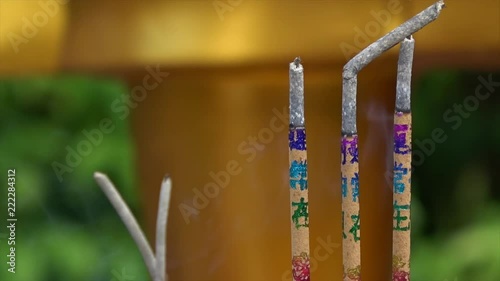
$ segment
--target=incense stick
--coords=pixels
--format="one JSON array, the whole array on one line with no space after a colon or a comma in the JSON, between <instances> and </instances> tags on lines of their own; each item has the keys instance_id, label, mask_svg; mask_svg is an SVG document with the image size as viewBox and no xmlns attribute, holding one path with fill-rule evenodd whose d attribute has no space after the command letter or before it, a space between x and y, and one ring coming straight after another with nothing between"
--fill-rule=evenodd
<instances>
[{"instance_id":1,"label":"incense stick","mask_svg":"<svg viewBox=\"0 0 500 281\"><path fill-rule=\"evenodd\" d=\"M307 162L306 139L304 116L304 82L303 69L300 58L296 58L290 65L290 117L289 140L289 163L290 185L291 216L292 264L292 273L294 281L310 281L310 270L309 225L308 191L307 170Z\"/></svg>"},{"instance_id":2,"label":"incense stick","mask_svg":"<svg viewBox=\"0 0 500 281\"><path fill-rule=\"evenodd\" d=\"M146 266L152 279L156 281L166 281L165 277L166 259L166 245L165 240L168 212L170 202L171 184L170 178L166 176L163 181L161 187L157 220L156 241L156 257L154 256L150 246L143 232L134 216L114 185L104 173L94 172L94 178L115 209L125 225L136 244L142 256Z\"/></svg>"},{"instance_id":3,"label":"incense stick","mask_svg":"<svg viewBox=\"0 0 500 281\"><path fill-rule=\"evenodd\" d=\"M393 206L394 210L393 233L393 260L392 273L394 281L407 281L410 277L410 241L411 237L410 220L411 196L411 157L412 146L411 139L412 135L411 104L411 80L414 48L415 40L410 37L403 40L401 44L398 63L397 87L396 94L396 108L394 118L394 161Z\"/></svg>"},{"instance_id":4,"label":"incense stick","mask_svg":"<svg viewBox=\"0 0 500 281\"><path fill-rule=\"evenodd\" d=\"M358 281L361 280L361 261L359 199L359 174L358 141L356 121L356 114L357 74L366 66L376 58L400 42L436 19L444 6L444 2L440 0L373 43L359 53L344 66L343 75L342 109L341 172L342 206L343 249L343 275L344 281L354 280Z\"/></svg>"}]
</instances>

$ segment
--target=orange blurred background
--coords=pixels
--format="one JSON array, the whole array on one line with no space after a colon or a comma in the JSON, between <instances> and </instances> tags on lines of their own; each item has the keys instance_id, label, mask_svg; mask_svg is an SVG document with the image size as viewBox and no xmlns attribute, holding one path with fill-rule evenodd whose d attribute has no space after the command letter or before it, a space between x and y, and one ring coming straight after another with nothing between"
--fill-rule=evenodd
<instances>
[{"instance_id":1,"label":"orange blurred background","mask_svg":"<svg viewBox=\"0 0 500 281\"><path fill-rule=\"evenodd\" d=\"M130 123L133 129L145 226L149 239L153 241L160 182L166 172L174 179L168 230L168 273L171 280L290 280L290 241L288 177L287 123L279 122L271 137L262 142L262 132L277 115L275 111L288 113L288 63L300 55L305 69L305 109L308 138L309 165L311 249L321 248L322 259L312 271L312 280L341 280L341 261L340 158L341 76L342 66L355 54L345 50L359 50L433 3L429 1L392 0L388 1L253 1L249 0L191 1L93 1L0 1L0 76L7 77L37 74L76 73L124 79L131 89L142 84L148 67L168 72L168 76L131 110ZM361 206L363 244L362 249L362 274L366 280L389 280L391 270L392 190L384 175L391 166L391 132L396 80L397 46L367 67L359 76L358 124L360 140ZM458 67L480 70L498 69L500 62L500 0L473 1L449 1L438 20L416 34L414 79L431 68ZM215 180L209 174L227 170L227 165L235 161L241 169L218 194L186 220L182 213L186 205L192 206L196 191ZM30 30L23 18L39 24ZM45 11L47 20L37 17L39 11ZM251 138L256 138L259 144L251 148ZM255 152L243 154L240 146ZM328 250L321 241L332 241Z\"/></svg>"}]
</instances>

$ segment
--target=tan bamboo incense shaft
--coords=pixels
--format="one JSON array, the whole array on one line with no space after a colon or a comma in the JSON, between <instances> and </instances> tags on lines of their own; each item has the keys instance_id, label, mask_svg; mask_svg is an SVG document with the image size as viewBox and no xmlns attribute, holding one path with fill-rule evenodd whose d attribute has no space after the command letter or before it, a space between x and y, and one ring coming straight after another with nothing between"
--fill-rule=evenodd
<instances>
[{"instance_id":1,"label":"tan bamboo incense shaft","mask_svg":"<svg viewBox=\"0 0 500 281\"><path fill-rule=\"evenodd\" d=\"M342 205L343 251L343 281L360 281L361 269L360 224L359 207L359 174L358 151L358 141L357 134L353 136L345 136L342 138L341 151L341 179Z\"/></svg>"},{"instance_id":2,"label":"tan bamboo incense shaft","mask_svg":"<svg viewBox=\"0 0 500 281\"><path fill-rule=\"evenodd\" d=\"M292 264L292 273L294 281L310 281L310 269L309 224L308 191L307 172L307 162L306 139L304 119L304 89L303 68L300 62L300 58L296 58L294 62L290 63L290 118L289 141L289 161L291 216Z\"/></svg>"},{"instance_id":3,"label":"tan bamboo incense shaft","mask_svg":"<svg viewBox=\"0 0 500 281\"><path fill-rule=\"evenodd\" d=\"M411 105L411 74L413 58L414 44L413 38L409 37L402 41L400 49L400 54L398 64L398 72L396 98L396 109L394 119L394 166L393 171L394 175L393 184L393 265L392 269L393 281L409 281L410 277L411 231L410 224L411 190L412 130Z\"/></svg>"},{"instance_id":4,"label":"tan bamboo incense shaft","mask_svg":"<svg viewBox=\"0 0 500 281\"><path fill-rule=\"evenodd\" d=\"M411 239L410 218L411 194L411 113L407 113L397 112L394 117L395 122L394 129L395 144L394 159L393 209L393 281L408 281L410 273L410 245Z\"/></svg>"}]
</instances>

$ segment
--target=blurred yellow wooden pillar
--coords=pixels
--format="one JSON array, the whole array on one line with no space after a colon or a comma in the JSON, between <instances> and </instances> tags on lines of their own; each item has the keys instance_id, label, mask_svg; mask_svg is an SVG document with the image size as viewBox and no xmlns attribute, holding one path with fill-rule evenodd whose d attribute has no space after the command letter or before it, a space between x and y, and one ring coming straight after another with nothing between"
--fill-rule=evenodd
<instances>
[{"instance_id":1,"label":"blurred yellow wooden pillar","mask_svg":"<svg viewBox=\"0 0 500 281\"><path fill-rule=\"evenodd\" d=\"M147 204L146 216L152 234L159 181L164 171L170 173L177 188L174 193L169 234L169 241L170 275L175 280L188 279L245 280L290 279L289 268L290 250L288 196L287 141L288 74L281 66L270 64L263 67L207 69L197 70L173 69L170 76L139 105L134 113L134 134L139 148L138 161L142 186L148 187L144 200ZM310 159L311 211L311 244L316 262L311 276L317 279L341 280L341 256L340 245L341 233L339 165L340 117L338 113L341 100L330 94L341 91L340 79L329 79L340 74L338 67L310 66L306 73L306 103ZM360 125L363 181L362 190L365 246L363 250L365 264L364 273L375 280L383 279L390 274L390 241L392 217L390 184L384 178L390 154L386 142L390 140L391 110L394 99L384 93L394 92L396 61L392 58L370 66L379 70L363 76L360 92L371 93L360 98ZM228 163L239 163L226 188L220 188L215 198L209 198L208 206L200 209L198 214L184 219L179 209L182 203L193 207L194 189L204 193L204 186L214 181L210 175L228 172ZM129 79L131 88L140 83L142 70Z\"/></svg>"},{"instance_id":2,"label":"blurred yellow wooden pillar","mask_svg":"<svg viewBox=\"0 0 500 281\"><path fill-rule=\"evenodd\" d=\"M60 59L63 49L63 42L64 34L68 25L68 0L38 1L10 1L0 0L0 75L22 75L40 73L52 73L60 69Z\"/></svg>"}]
</instances>

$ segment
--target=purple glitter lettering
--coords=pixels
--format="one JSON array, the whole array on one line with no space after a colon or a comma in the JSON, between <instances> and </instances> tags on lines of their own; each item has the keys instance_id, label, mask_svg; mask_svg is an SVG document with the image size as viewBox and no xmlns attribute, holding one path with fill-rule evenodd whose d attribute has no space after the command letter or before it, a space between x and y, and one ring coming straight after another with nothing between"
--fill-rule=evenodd
<instances>
[{"instance_id":1,"label":"purple glitter lettering","mask_svg":"<svg viewBox=\"0 0 500 281\"><path fill-rule=\"evenodd\" d=\"M406 143L406 136L408 129L408 125L403 125L395 124L394 127L394 152L398 154L407 154L410 152L410 148Z\"/></svg>"},{"instance_id":2,"label":"purple glitter lettering","mask_svg":"<svg viewBox=\"0 0 500 281\"><path fill-rule=\"evenodd\" d=\"M351 154L352 158L350 162L352 164L356 162L357 164L358 162L358 153L357 140L357 136L350 140L350 141L346 138L342 138L341 146L342 164L346 164L347 156L347 154Z\"/></svg>"},{"instance_id":3,"label":"purple glitter lettering","mask_svg":"<svg viewBox=\"0 0 500 281\"><path fill-rule=\"evenodd\" d=\"M289 133L289 147L291 151L293 149L298 150L306 150L306 134L304 129L291 129Z\"/></svg>"}]
</instances>

